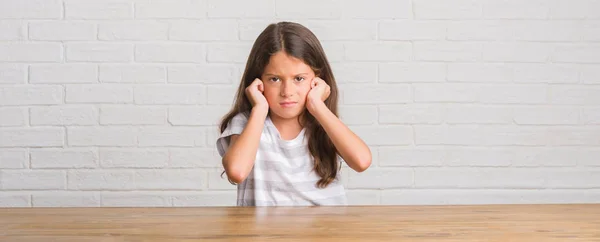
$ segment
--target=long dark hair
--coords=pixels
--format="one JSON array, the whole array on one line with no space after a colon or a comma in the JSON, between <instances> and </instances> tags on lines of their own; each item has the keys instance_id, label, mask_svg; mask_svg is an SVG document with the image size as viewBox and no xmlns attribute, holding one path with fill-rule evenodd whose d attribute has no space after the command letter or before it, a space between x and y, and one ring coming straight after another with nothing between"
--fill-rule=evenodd
<instances>
[{"instance_id":1,"label":"long dark hair","mask_svg":"<svg viewBox=\"0 0 600 242\"><path fill-rule=\"evenodd\" d=\"M253 45L247 60L246 65L232 108L221 120L219 130L221 134L236 114L241 113L248 117L252 107L250 101L245 94L245 89L252 83L255 78L260 78L272 55L280 51L284 51L289 55L302 60L314 70L316 76L324 80L330 87L330 95L324 102L334 115L338 117L338 90L332 70L325 53L317 37L307 28L301 24L290 22L280 22L268 25L259 35ZM316 185L321 188L325 187L335 180L340 168L337 158L338 153L333 143L323 128L309 112L305 111L300 122L307 129L308 149L314 160L314 168L320 179Z\"/></svg>"}]
</instances>

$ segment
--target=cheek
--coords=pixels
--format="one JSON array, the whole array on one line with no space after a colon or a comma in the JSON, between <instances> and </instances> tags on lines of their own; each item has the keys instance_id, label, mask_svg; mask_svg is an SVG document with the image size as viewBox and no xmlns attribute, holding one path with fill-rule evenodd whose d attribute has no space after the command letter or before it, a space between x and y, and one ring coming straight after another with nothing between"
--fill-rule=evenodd
<instances>
[{"instance_id":1,"label":"cheek","mask_svg":"<svg viewBox=\"0 0 600 242\"><path fill-rule=\"evenodd\" d=\"M309 93L311 89L309 80L308 82L305 82L300 85L299 85L298 89L300 94L301 95L305 97Z\"/></svg>"},{"instance_id":2,"label":"cheek","mask_svg":"<svg viewBox=\"0 0 600 242\"><path fill-rule=\"evenodd\" d=\"M268 103L277 103L279 100L280 96L280 92L278 88L274 87L265 87L263 94L265 97Z\"/></svg>"}]
</instances>

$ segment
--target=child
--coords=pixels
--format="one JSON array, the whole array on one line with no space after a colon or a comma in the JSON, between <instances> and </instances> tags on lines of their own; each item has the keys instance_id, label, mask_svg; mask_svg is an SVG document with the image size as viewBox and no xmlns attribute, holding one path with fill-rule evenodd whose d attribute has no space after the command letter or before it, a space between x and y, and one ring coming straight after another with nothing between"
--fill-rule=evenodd
<instances>
[{"instance_id":1,"label":"child","mask_svg":"<svg viewBox=\"0 0 600 242\"><path fill-rule=\"evenodd\" d=\"M367 145L339 120L337 112L338 91L333 73L320 43L311 31L300 24L289 22L280 22L266 27L256 40L250 52L233 107L221 120L219 136L216 143L218 151L222 158L222 164L229 181L237 185L237 206L347 205L345 191L339 179L339 172L342 161L358 173L366 170L371 165L371 152Z\"/></svg>"}]
</instances>

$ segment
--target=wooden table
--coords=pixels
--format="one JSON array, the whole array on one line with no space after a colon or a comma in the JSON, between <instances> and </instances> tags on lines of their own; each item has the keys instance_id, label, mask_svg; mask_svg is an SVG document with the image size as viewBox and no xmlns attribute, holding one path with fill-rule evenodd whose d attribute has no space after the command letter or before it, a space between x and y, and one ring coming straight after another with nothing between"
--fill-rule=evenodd
<instances>
[{"instance_id":1,"label":"wooden table","mask_svg":"<svg viewBox=\"0 0 600 242\"><path fill-rule=\"evenodd\" d=\"M337 207L218 207L138 208L0 208L0 241L212 241L504 241L600 241L600 204L566 205L513 205L429 206L359 206Z\"/></svg>"}]
</instances>

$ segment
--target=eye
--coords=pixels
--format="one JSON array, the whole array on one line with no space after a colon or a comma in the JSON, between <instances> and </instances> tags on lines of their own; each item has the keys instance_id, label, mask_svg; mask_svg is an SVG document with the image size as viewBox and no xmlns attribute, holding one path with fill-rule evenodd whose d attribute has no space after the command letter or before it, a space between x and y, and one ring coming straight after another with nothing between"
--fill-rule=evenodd
<instances>
[{"instance_id":1,"label":"eye","mask_svg":"<svg viewBox=\"0 0 600 242\"><path fill-rule=\"evenodd\" d=\"M271 77L269 80L273 82L275 82L279 80L279 78L275 77Z\"/></svg>"},{"instance_id":2,"label":"eye","mask_svg":"<svg viewBox=\"0 0 600 242\"><path fill-rule=\"evenodd\" d=\"M296 81L300 82L304 80L304 77L296 77Z\"/></svg>"}]
</instances>

